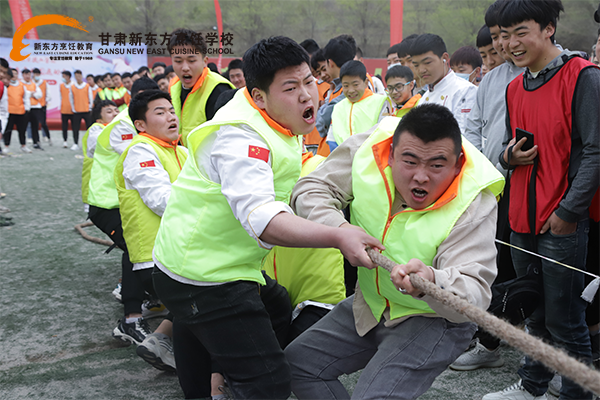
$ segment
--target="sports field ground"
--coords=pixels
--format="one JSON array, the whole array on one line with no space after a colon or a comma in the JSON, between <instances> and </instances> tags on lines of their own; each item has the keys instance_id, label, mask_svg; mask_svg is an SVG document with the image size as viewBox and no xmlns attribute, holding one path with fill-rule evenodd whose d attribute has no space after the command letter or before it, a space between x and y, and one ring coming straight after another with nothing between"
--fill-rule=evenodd
<instances>
[{"instance_id":1,"label":"sports field ground","mask_svg":"<svg viewBox=\"0 0 600 400\"><path fill-rule=\"evenodd\" d=\"M43 143L45 151L34 150L34 154L22 154L15 142L11 147L13 155L0 158L0 192L7 193L0 203L11 211L2 215L12 218L13 226L0 227L0 325L0 399L184 399L175 375L155 370L135 354L135 350L112 338L111 334L122 312L122 307L111 294L120 277L120 249L104 255L106 247L83 239L74 229L74 225L84 222L86 218L80 196L82 154L61 147L60 132L51 132L56 145L51 147ZM505 346L501 351L506 362L503 367L465 372L445 371L421 399L479 399L488 392L500 390L517 380L516 372L522 354ZM342 377L344 384L351 390L360 374ZM91 227L86 231L94 236L105 238L97 228Z\"/></svg>"}]
</instances>

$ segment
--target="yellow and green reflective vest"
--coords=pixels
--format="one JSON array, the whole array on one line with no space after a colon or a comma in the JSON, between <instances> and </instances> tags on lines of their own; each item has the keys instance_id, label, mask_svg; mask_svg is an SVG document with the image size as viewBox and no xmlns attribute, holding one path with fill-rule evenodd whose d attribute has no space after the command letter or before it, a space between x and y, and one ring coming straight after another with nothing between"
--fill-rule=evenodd
<instances>
[{"instance_id":1,"label":"yellow and green reflective vest","mask_svg":"<svg viewBox=\"0 0 600 400\"><path fill-rule=\"evenodd\" d=\"M389 101L386 96L372 93L368 88L361 100L355 103L351 103L347 98L335 105L332 115L332 121L331 128L336 142L339 146L352 135L365 132L377 124L384 104Z\"/></svg>"},{"instance_id":2,"label":"yellow and green reflective vest","mask_svg":"<svg viewBox=\"0 0 600 400\"><path fill-rule=\"evenodd\" d=\"M91 168L89 183L88 204L101 208L108 209L119 208L119 202L118 195L114 180L114 171L120 155L110 146L110 134L113 128L122 121L130 125L132 130L132 139L137 133L129 116L127 108L119 113L102 131L98 137L94 157L94 161Z\"/></svg>"},{"instance_id":3,"label":"yellow and green reflective vest","mask_svg":"<svg viewBox=\"0 0 600 400\"><path fill-rule=\"evenodd\" d=\"M244 229L233 213L225 197L221 192L221 185L212 181L199 170L194 154L201 144L222 126L244 124L248 126L264 139L270 151L275 200L288 203L294 186L300 176L302 145L301 138L272 127L279 125L269 118L264 111L260 112L255 106L246 89L237 92L232 100L221 109L212 120L193 130L188 137L190 155L177 180L173 185L170 198L159 228L154 249L154 256L163 266L179 276L202 282L225 282L243 280L265 283L261 271L261 260L268 254L268 250L260 247L257 243Z\"/></svg>"},{"instance_id":4,"label":"yellow and green reflective vest","mask_svg":"<svg viewBox=\"0 0 600 400\"><path fill-rule=\"evenodd\" d=\"M137 190L126 188L123 173L123 163L130 149L138 143L146 143L154 149L163 167L168 172L171 183L176 180L188 155L183 151L178 152L175 146L150 137L145 134L139 134L133 140L129 147L121 154L114 171L114 179L118 193L123 233L129 254L130 260L133 264L152 261L152 253L161 218L145 205Z\"/></svg>"},{"instance_id":5,"label":"yellow and green reflective vest","mask_svg":"<svg viewBox=\"0 0 600 400\"><path fill-rule=\"evenodd\" d=\"M200 125L207 121L205 109L207 101L213 90L217 85L222 83L230 85L231 89L235 89L235 86L225 78L218 74L211 71L206 67L182 105L181 102L181 96L182 86L181 81L177 80L170 88L170 92L174 109L179 119L179 130L182 144L187 147L187 138L190 132Z\"/></svg>"},{"instance_id":6,"label":"yellow and green reflective vest","mask_svg":"<svg viewBox=\"0 0 600 400\"><path fill-rule=\"evenodd\" d=\"M414 258L420 259L424 264L431 266L440 244L446 239L456 222L480 192L487 188L496 196L501 193L504 185L504 179L501 173L473 146L465 138L462 145L465 161L460 173L445 192L435 203L423 210L406 209L391 216L391 209L396 193L390 166L387 164L394 131L401 120L395 117L388 117L381 121L378 127L356 152L352 168L352 182L354 198L351 204L351 223L361 227L369 234L379 239L387 249L382 253L398 264L403 264ZM389 272L380 267L370 270L359 266L358 276L362 293L375 318L380 319L383 312L389 305L392 319L417 314L435 313L426 302L400 293L391 282Z\"/></svg>"},{"instance_id":7,"label":"yellow and green reflective vest","mask_svg":"<svg viewBox=\"0 0 600 400\"><path fill-rule=\"evenodd\" d=\"M96 122L90 126L84 135L82 139L83 160L82 175L82 182L81 186L82 198L83 203L88 204L89 182L92 167L93 163L93 158L88 157L87 150L87 143L89 136L90 131L92 128L99 127L104 128L105 124L100 123Z\"/></svg>"},{"instance_id":8,"label":"yellow and green reflective vest","mask_svg":"<svg viewBox=\"0 0 600 400\"><path fill-rule=\"evenodd\" d=\"M339 250L331 248L291 248L275 246L263 261L263 270L287 290L293 307L304 301L309 300L326 304L337 304L345 298L344 269L343 256ZM315 169L326 158L318 155L307 159L302 166L301 176L307 175Z\"/></svg>"}]
</instances>

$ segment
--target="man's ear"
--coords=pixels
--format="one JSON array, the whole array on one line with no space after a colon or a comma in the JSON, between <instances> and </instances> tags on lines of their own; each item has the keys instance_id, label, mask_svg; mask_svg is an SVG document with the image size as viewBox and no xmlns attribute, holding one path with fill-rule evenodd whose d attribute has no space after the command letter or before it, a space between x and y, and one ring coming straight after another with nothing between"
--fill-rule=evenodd
<instances>
[{"instance_id":1,"label":"man's ear","mask_svg":"<svg viewBox=\"0 0 600 400\"><path fill-rule=\"evenodd\" d=\"M135 128L140 132L146 132L146 122L142 120L135 120L134 123Z\"/></svg>"},{"instance_id":2,"label":"man's ear","mask_svg":"<svg viewBox=\"0 0 600 400\"><path fill-rule=\"evenodd\" d=\"M455 167L455 176L457 176L459 175L465 161L465 157L463 152L461 151L458 157Z\"/></svg>"},{"instance_id":3,"label":"man's ear","mask_svg":"<svg viewBox=\"0 0 600 400\"><path fill-rule=\"evenodd\" d=\"M204 55L203 61L205 65L205 67L208 63L208 59L209 59L207 55L205 57Z\"/></svg>"},{"instance_id":4,"label":"man's ear","mask_svg":"<svg viewBox=\"0 0 600 400\"><path fill-rule=\"evenodd\" d=\"M390 143L390 150L388 160L388 164L391 165L393 164L394 160L394 150L393 143Z\"/></svg>"},{"instance_id":5,"label":"man's ear","mask_svg":"<svg viewBox=\"0 0 600 400\"><path fill-rule=\"evenodd\" d=\"M450 68L450 55L446 52L445 51L442 55L442 60L445 60L446 65Z\"/></svg>"},{"instance_id":6,"label":"man's ear","mask_svg":"<svg viewBox=\"0 0 600 400\"><path fill-rule=\"evenodd\" d=\"M261 109L266 109L266 93L256 87L252 89L252 91L251 96L257 106Z\"/></svg>"},{"instance_id":7,"label":"man's ear","mask_svg":"<svg viewBox=\"0 0 600 400\"><path fill-rule=\"evenodd\" d=\"M544 36L549 39L555 33L556 29L556 27L551 23L550 23L543 29L544 33Z\"/></svg>"}]
</instances>

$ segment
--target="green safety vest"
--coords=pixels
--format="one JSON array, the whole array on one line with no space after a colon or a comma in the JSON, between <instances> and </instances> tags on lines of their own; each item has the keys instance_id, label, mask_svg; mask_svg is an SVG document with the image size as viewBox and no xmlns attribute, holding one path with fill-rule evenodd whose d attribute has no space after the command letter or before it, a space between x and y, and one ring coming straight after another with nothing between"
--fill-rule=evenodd
<instances>
[{"instance_id":1,"label":"green safety vest","mask_svg":"<svg viewBox=\"0 0 600 400\"><path fill-rule=\"evenodd\" d=\"M352 135L365 132L377 124L383 106L388 99L385 95L372 94L355 103L351 103L347 98L335 105L332 115L332 120L331 127L336 142L339 146Z\"/></svg>"},{"instance_id":2,"label":"green safety vest","mask_svg":"<svg viewBox=\"0 0 600 400\"><path fill-rule=\"evenodd\" d=\"M293 307L304 301L309 300L326 304L336 304L343 300L346 296L344 280L344 263L342 254L339 250L331 248L291 248L275 246L263 261L263 270L287 290ZM313 156L303 164L301 176L307 175L315 169L326 158L321 156Z\"/></svg>"},{"instance_id":3,"label":"green safety vest","mask_svg":"<svg viewBox=\"0 0 600 400\"><path fill-rule=\"evenodd\" d=\"M112 129L118 124L123 121L131 126L133 136L138 135L129 116L127 108L119 113L102 131L98 137L94 157L94 161L92 165L89 182L88 204L101 208L108 209L119 208L119 202L118 195L113 176L120 155L111 148L109 140Z\"/></svg>"},{"instance_id":4,"label":"green safety vest","mask_svg":"<svg viewBox=\"0 0 600 400\"><path fill-rule=\"evenodd\" d=\"M431 266L440 244L446 239L457 221L480 192L487 188L496 196L501 193L504 185L504 177L475 147L463 138L463 151L466 160L460 173L447 190L435 203L423 210L406 209L391 216L391 209L396 193L391 171L387 163L394 132L400 120L395 117L389 117L384 119L370 137L359 148L354 159L352 169L352 182L354 198L351 204L351 223L361 227L369 234L379 239L386 248L383 254L398 264L404 264L413 258L419 259L426 265ZM390 273L381 267L371 270L359 266L358 276L361 289L365 299L376 319L380 320L382 314L388 305L392 319L417 314L435 313L426 302L401 293L396 289L390 280Z\"/></svg>"},{"instance_id":5,"label":"green safety vest","mask_svg":"<svg viewBox=\"0 0 600 400\"><path fill-rule=\"evenodd\" d=\"M187 157L186 152L177 152L175 147L167 147L144 135L137 135L129 146L121 155L117 163L114 173L114 178L119 197L120 211L124 237L129 254L130 262L137 263L152 261L152 252L161 217L156 214L144 204L137 190L126 189L123 173L123 163L130 149L138 143L145 143L150 145L156 153L163 167L168 172L171 183L176 180Z\"/></svg>"},{"instance_id":6,"label":"green safety vest","mask_svg":"<svg viewBox=\"0 0 600 400\"><path fill-rule=\"evenodd\" d=\"M127 90L125 87L121 86L122 87L113 89L112 98L112 100L120 99L124 97L127 92ZM119 111L124 111L122 110L128 109L128 104L124 103L117 107Z\"/></svg>"},{"instance_id":7,"label":"green safety vest","mask_svg":"<svg viewBox=\"0 0 600 400\"><path fill-rule=\"evenodd\" d=\"M203 81L201 76L186 98L183 106L181 103L181 98L182 84L179 80L170 87L170 92L174 109L179 119L179 130L182 144L187 147L187 138L190 132L197 127L207 121L206 112L206 104L213 90L217 85L222 83L227 84L234 90L235 86L225 78L218 74L211 71L205 67L205 73Z\"/></svg>"},{"instance_id":8,"label":"green safety vest","mask_svg":"<svg viewBox=\"0 0 600 400\"><path fill-rule=\"evenodd\" d=\"M156 238L154 256L161 264L177 275L200 282L225 282L243 280L265 283L261 270L261 261L268 251L257 244L234 216L225 196L221 192L221 185L210 180L200 171L194 156L196 151L203 142L222 126L246 124L265 140L271 155L275 200L288 203L294 185L300 176L302 144L301 138L288 136L271 127L259 111L255 109L246 97L245 89L237 92L232 100L225 105L212 119L192 131L188 137L190 156L178 178L172 187L171 195Z\"/></svg>"},{"instance_id":9,"label":"green safety vest","mask_svg":"<svg viewBox=\"0 0 600 400\"><path fill-rule=\"evenodd\" d=\"M81 186L82 198L83 203L88 203L89 183L90 176L93 163L93 158L88 157L87 152L87 143L89 136L90 131L93 127L98 126L104 128L104 124L96 122L90 126L84 135L82 139L83 160L82 175L82 182Z\"/></svg>"}]
</instances>

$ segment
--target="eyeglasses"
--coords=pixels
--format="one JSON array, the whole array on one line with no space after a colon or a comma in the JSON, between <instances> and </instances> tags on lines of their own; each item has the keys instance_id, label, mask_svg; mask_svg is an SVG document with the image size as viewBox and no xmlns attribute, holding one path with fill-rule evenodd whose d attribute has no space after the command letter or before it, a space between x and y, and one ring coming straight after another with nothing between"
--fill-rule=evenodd
<instances>
[{"instance_id":1,"label":"eyeglasses","mask_svg":"<svg viewBox=\"0 0 600 400\"><path fill-rule=\"evenodd\" d=\"M410 81L405 84L391 85L387 86L386 90L387 92L387 93L391 94L396 91L398 92L402 92L405 88L406 87L412 83L412 81Z\"/></svg>"}]
</instances>

